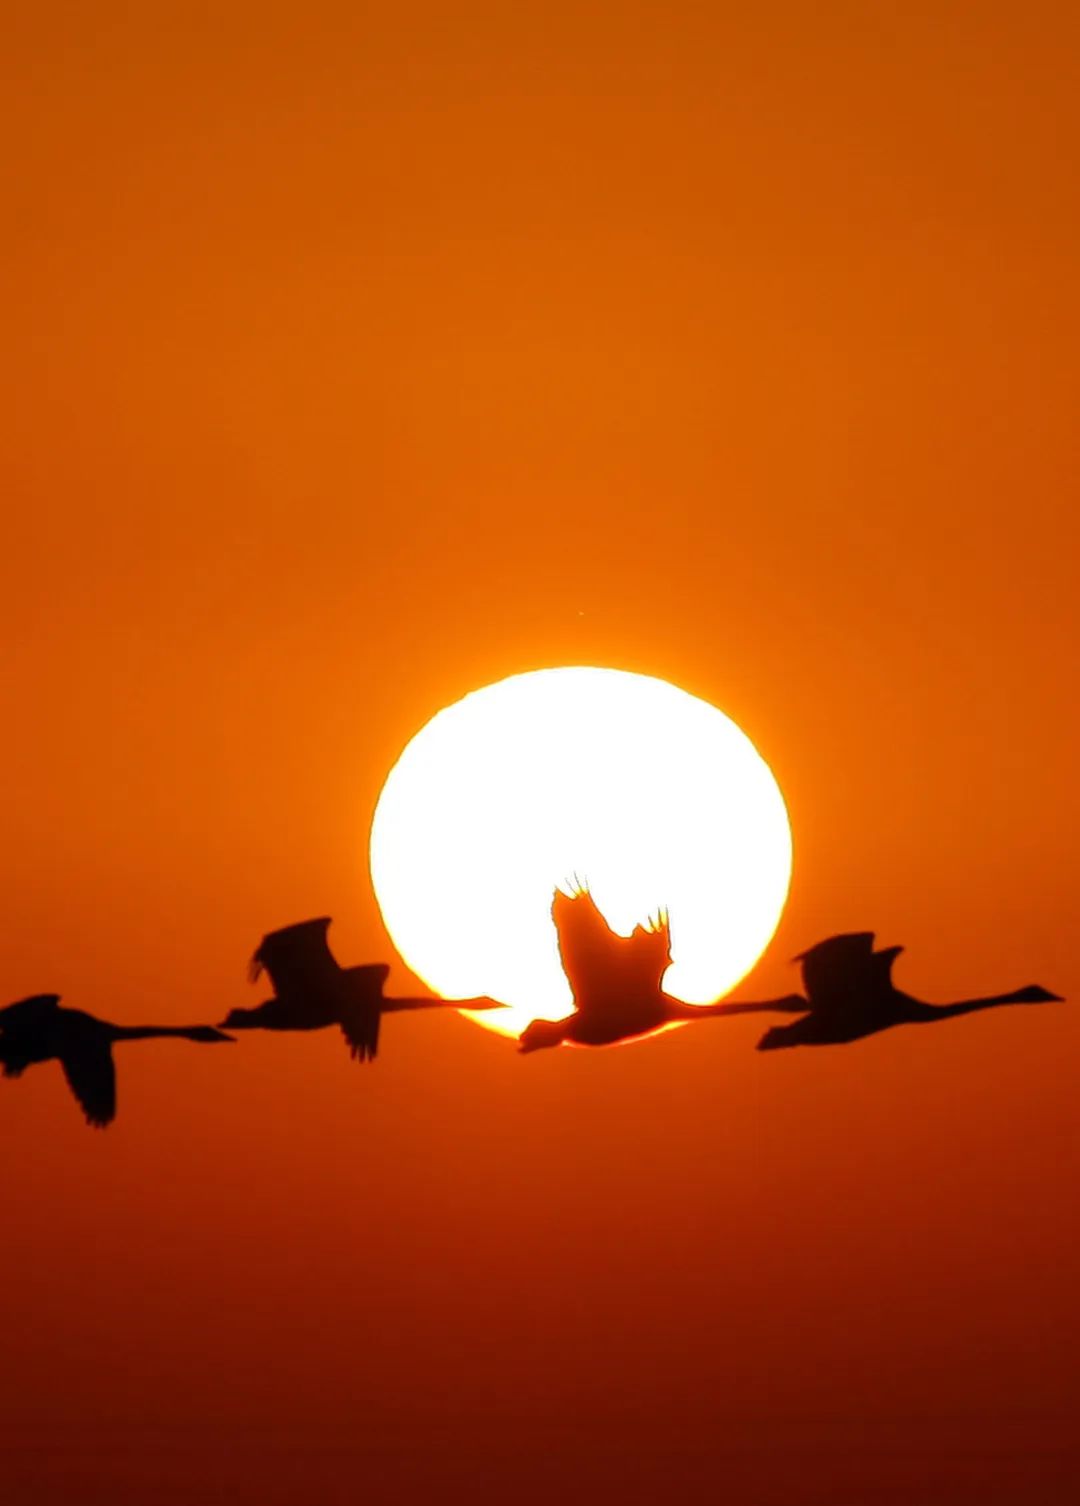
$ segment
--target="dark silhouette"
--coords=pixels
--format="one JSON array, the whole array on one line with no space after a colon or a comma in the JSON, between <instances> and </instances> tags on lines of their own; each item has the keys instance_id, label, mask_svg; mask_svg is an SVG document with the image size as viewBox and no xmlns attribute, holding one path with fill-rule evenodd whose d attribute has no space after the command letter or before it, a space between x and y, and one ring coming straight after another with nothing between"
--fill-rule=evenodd
<instances>
[{"instance_id":1,"label":"dark silhouette","mask_svg":"<svg viewBox=\"0 0 1080 1506\"><path fill-rule=\"evenodd\" d=\"M790 1024L769 1029L758 1043L759 1051L802 1045L822 1045L846 1043L901 1024L933 1022L1001 1005L1060 1001L1060 997L1035 984L1008 993L933 1006L898 990L891 980L892 963L903 948L898 946L874 950L874 933L850 933L829 938L800 955L808 1013Z\"/></svg>"},{"instance_id":2,"label":"dark silhouette","mask_svg":"<svg viewBox=\"0 0 1080 1506\"><path fill-rule=\"evenodd\" d=\"M339 1025L354 1059L373 1060L377 1052L381 1016L385 1013L440 1007L476 1010L506 1007L491 998L448 1000L435 997L386 998L382 993L390 968L382 963L342 968L331 953L326 936L331 917L320 917L276 930L264 936L250 963L250 976L253 983L265 970L274 986L275 996L252 1009L234 1008L223 1023L225 1029L255 1028L284 1031L306 1031Z\"/></svg>"},{"instance_id":3,"label":"dark silhouette","mask_svg":"<svg viewBox=\"0 0 1080 1506\"><path fill-rule=\"evenodd\" d=\"M767 1010L805 1011L807 1002L797 995L756 1003L717 1003L701 1006L686 1005L663 992L662 979L671 961L669 928L666 915L661 914L646 929L638 925L628 938L612 932L586 889L570 895L556 889L552 907L562 965L574 995L575 1011L560 1021L533 1020L520 1035L519 1049L525 1053L570 1042L582 1045L601 1046L644 1035L670 1023Z\"/></svg>"},{"instance_id":4,"label":"dark silhouette","mask_svg":"<svg viewBox=\"0 0 1080 1506\"><path fill-rule=\"evenodd\" d=\"M126 1027L103 1021L81 1011L59 1008L59 996L49 994L33 996L0 1009L0 1067L5 1077L19 1077L28 1066L54 1059L59 1061L69 1086L91 1126L104 1129L116 1116L116 1081L112 1050L113 1043L154 1038L180 1038L202 1043L228 1042L232 1038L211 1026L171 1027L140 1026Z\"/></svg>"}]
</instances>

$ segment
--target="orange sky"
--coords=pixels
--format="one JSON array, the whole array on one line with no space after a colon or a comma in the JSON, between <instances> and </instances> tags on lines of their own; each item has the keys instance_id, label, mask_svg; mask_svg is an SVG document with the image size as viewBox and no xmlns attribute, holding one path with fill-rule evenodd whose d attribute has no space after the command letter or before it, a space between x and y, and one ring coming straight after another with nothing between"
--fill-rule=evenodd
<instances>
[{"instance_id":1,"label":"orange sky","mask_svg":"<svg viewBox=\"0 0 1080 1506\"><path fill-rule=\"evenodd\" d=\"M788 956L831 930L868 927L907 946L898 981L934 999L1040 981L1080 998L1076 392L1080 387L1077 19L1063 4L755 6L406 4L389 7L36 5L13 20L3 94L9 147L2 606L3 997L47 989L116 1021L212 1019L247 999L244 960L266 928L329 911L343 961L389 955L366 875L366 835L382 779L405 742L438 707L504 674L561 663L599 663L661 675L718 704L753 737L786 792L796 841L793 893L778 935L747 988L788 991ZM731 1499L738 1506L958 1506L1070 1500L1080 1464L1067 1439L1078 1396L1076 1012L1067 1007L996 1013L833 1051L755 1055L760 1019L677 1032L632 1050L530 1056L452 1017L388 1019L379 1064L360 1071L335 1038L247 1039L233 1048L129 1047L120 1059L120 1119L106 1136L87 1132L51 1065L0 1088L7 1218L0 1246L0 1446L14 1504L395 1502Z\"/></svg>"}]
</instances>

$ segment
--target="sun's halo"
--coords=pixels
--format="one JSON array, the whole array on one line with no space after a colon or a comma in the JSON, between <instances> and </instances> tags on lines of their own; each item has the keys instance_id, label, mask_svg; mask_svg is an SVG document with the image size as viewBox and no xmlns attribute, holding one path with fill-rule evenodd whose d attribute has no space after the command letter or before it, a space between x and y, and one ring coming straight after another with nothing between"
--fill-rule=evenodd
<instances>
[{"instance_id":1,"label":"sun's halo","mask_svg":"<svg viewBox=\"0 0 1080 1506\"><path fill-rule=\"evenodd\" d=\"M705 1003L728 993L756 962L774 932L788 892L792 840L784 802L772 773L744 733L716 707L660 679L611 669L571 667L522 673L476 691L435 715L410 741L384 783L371 830L370 861L374 890L390 935L409 968L447 999L489 994L511 1007L468 1017L488 1029L515 1036L534 1018L560 1019L573 1007L550 912L554 890L585 883L611 928L624 935L664 910L670 919L673 958L663 988L684 1002Z\"/></svg>"}]
</instances>

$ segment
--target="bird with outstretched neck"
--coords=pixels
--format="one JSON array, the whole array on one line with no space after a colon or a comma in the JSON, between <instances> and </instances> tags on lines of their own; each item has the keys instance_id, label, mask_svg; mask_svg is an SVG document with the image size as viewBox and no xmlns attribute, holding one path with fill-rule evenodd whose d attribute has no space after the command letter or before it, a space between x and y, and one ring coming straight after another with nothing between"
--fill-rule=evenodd
<instances>
[{"instance_id":1,"label":"bird with outstretched neck","mask_svg":"<svg viewBox=\"0 0 1080 1506\"><path fill-rule=\"evenodd\" d=\"M212 1026L159 1027L115 1025L78 1010L60 1008L58 995L47 994L29 997L0 1009L0 1070L5 1077L19 1077L29 1066L52 1060L59 1061L69 1087L81 1107L89 1125L102 1129L116 1118L116 1076L111 1046L119 1042L172 1037L202 1043L228 1042L232 1038Z\"/></svg>"},{"instance_id":2,"label":"bird with outstretched neck","mask_svg":"<svg viewBox=\"0 0 1080 1506\"><path fill-rule=\"evenodd\" d=\"M519 1037L519 1050L524 1053L568 1043L592 1046L604 1046L646 1035L670 1024L759 1011L795 1012L807 1009L806 1001L798 994L761 1002L733 1003L721 1002L699 1006L682 1003L663 991L662 981L672 959L668 918L661 912L647 927L637 926L628 938L612 931L586 888L570 894L556 888L552 908L562 966L573 993L574 1012L559 1021L533 1020Z\"/></svg>"},{"instance_id":3,"label":"bird with outstretched neck","mask_svg":"<svg viewBox=\"0 0 1080 1506\"><path fill-rule=\"evenodd\" d=\"M383 993L390 966L381 963L342 968L335 958L326 939L331 917L319 917L275 930L265 935L250 962L250 978L254 983L265 971L273 985L275 996L252 1008L234 1008L222 1023L224 1029L262 1029L287 1032L308 1031L334 1026L341 1028L353 1059L373 1060L377 1053L382 1014L443 1007L476 1011L506 1007L492 998L446 999L431 997L387 998Z\"/></svg>"},{"instance_id":4,"label":"bird with outstretched neck","mask_svg":"<svg viewBox=\"0 0 1080 1506\"><path fill-rule=\"evenodd\" d=\"M1061 997L1038 985L1028 985L1010 992L933 1006L897 989L891 978L892 965L903 947L874 948L874 933L865 932L836 935L821 942L794 959L801 963L806 998L803 1017L789 1024L770 1028L758 1043L758 1050L847 1043L902 1024L931 1023L998 1006L1059 1002Z\"/></svg>"}]
</instances>

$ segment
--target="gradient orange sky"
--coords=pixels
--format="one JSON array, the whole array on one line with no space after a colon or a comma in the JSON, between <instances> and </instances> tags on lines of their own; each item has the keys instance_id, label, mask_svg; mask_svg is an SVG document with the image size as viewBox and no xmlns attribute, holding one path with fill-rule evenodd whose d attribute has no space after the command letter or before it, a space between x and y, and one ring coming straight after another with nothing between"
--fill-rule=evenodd
<instances>
[{"instance_id":1,"label":"gradient orange sky","mask_svg":"<svg viewBox=\"0 0 1080 1506\"><path fill-rule=\"evenodd\" d=\"M934 1000L1040 982L1080 999L1077 398L1080 382L1077 17L1066 5L848 5L448 5L40 5L10 20L3 107L9 147L2 606L3 998L44 990L117 1021L214 1019L248 998L244 961L266 928L327 912L344 962L390 956L365 871L369 823L386 770L428 716L474 687L525 669L588 662L660 675L717 704L751 735L786 793L796 846L792 898L747 992L790 990L789 956L830 931L865 927L906 946L897 981ZM758 1018L675 1032L631 1051L530 1056L452 1016L388 1019L377 1066L360 1070L332 1035L120 1048L120 1119L105 1136L86 1131L54 1065L0 1087L6 1217L0 1248L0 1488L12 1506L350 1503L731 1500L735 1506L1058 1504L1078 1485L1078 1020L1075 1003L895 1032L844 1050L757 1056Z\"/></svg>"}]
</instances>

